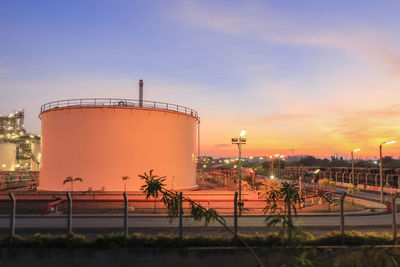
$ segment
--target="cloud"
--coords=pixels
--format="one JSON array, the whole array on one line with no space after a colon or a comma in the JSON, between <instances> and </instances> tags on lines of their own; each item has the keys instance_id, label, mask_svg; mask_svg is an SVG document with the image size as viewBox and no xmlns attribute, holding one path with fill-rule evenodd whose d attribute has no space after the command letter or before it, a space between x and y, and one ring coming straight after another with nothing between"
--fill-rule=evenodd
<instances>
[{"instance_id":1,"label":"cloud","mask_svg":"<svg viewBox=\"0 0 400 267\"><path fill-rule=\"evenodd\" d=\"M298 114L277 114L269 116L261 117L258 119L263 122L268 122L285 121L296 121L304 119L311 118L311 116L310 115Z\"/></svg>"},{"instance_id":2,"label":"cloud","mask_svg":"<svg viewBox=\"0 0 400 267\"><path fill-rule=\"evenodd\" d=\"M378 109L371 109L362 111L352 112L341 114L335 122L331 125L332 129L331 133L341 136L344 139L354 143L358 143L362 141L381 141L385 139L390 139L399 136L400 127L398 123L400 119L400 105L392 105L387 107Z\"/></svg>"},{"instance_id":3,"label":"cloud","mask_svg":"<svg viewBox=\"0 0 400 267\"><path fill-rule=\"evenodd\" d=\"M231 147L231 144L214 144L214 147L218 148L222 148Z\"/></svg>"},{"instance_id":4,"label":"cloud","mask_svg":"<svg viewBox=\"0 0 400 267\"><path fill-rule=\"evenodd\" d=\"M190 2L186 1L174 10L174 18L184 21L185 27L193 27L210 30L224 34L255 40L259 40L267 42L290 45L313 46L325 49L331 49L346 52L353 56L355 55L374 66L380 65L385 71L396 75L400 74L400 52L390 45L392 42L389 37L383 34L382 30L365 26L352 27L352 26L336 30L331 30L324 28L319 28L318 25L310 25L283 16L269 8L263 7L253 3L253 5L248 4L234 8L219 7L213 4L208 6L202 2Z\"/></svg>"}]
</instances>

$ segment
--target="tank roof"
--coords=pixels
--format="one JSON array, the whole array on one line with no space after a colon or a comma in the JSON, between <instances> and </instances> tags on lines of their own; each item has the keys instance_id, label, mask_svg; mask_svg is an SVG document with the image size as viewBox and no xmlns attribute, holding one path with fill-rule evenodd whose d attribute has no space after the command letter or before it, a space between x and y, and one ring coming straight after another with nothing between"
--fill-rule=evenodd
<instances>
[{"instance_id":1,"label":"tank roof","mask_svg":"<svg viewBox=\"0 0 400 267\"><path fill-rule=\"evenodd\" d=\"M199 120L199 115L195 110L179 105L161 102L143 100L143 101L138 100L126 99L102 98L85 98L81 99L76 99L62 100L50 102L45 104L41 106L41 113L46 111L60 108L79 107L128 107L141 108L162 110L173 111L190 115L194 117Z\"/></svg>"}]
</instances>

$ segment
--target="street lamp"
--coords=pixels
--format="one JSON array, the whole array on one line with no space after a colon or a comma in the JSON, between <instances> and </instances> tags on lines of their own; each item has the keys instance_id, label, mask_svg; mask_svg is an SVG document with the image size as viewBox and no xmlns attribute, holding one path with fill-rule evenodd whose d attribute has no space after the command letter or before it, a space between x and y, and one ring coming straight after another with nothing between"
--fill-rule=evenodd
<instances>
[{"instance_id":1,"label":"street lamp","mask_svg":"<svg viewBox=\"0 0 400 267\"><path fill-rule=\"evenodd\" d=\"M277 156L278 158L278 165L280 165L279 158L282 155L278 154L274 154L276 155L270 156L271 162L271 171L270 178L273 179L275 178L274 164L274 160ZM279 176L279 173L278 174Z\"/></svg>"},{"instance_id":2,"label":"street lamp","mask_svg":"<svg viewBox=\"0 0 400 267\"><path fill-rule=\"evenodd\" d=\"M355 149L351 151L352 168L351 182L354 186L354 152L356 152L360 151L359 147L358 149Z\"/></svg>"},{"instance_id":3,"label":"street lamp","mask_svg":"<svg viewBox=\"0 0 400 267\"><path fill-rule=\"evenodd\" d=\"M380 187L381 203L383 203L384 202L383 197L383 178L382 161L382 146L386 144L390 144L398 142L395 140L391 140L393 141L388 141L381 143L379 147L380 157Z\"/></svg>"},{"instance_id":4,"label":"street lamp","mask_svg":"<svg viewBox=\"0 0 400 267\"><path fill-rule=\"evenodd\" d=\"M232 144L237 144L238 146L239 154L238 161L239 177L239 199L238 203L239 209L239 216L243 215L242 214L242 210L243 204L241 201L241 183L242 177L241 158L241 148L242 144L246 144L246 138L244 138L245 135L247 131L244 128L241 133L239 138L232 138Z\"/></svg>"}]
</instances>

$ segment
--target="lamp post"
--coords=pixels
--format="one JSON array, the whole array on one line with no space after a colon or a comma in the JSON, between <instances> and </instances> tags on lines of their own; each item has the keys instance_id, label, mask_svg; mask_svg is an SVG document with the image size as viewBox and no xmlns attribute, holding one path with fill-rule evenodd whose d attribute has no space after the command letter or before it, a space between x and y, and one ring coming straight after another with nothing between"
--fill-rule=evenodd
<instances>
[{"instance_id":1,"label":"lamp post","mask_svg":"<svg viewBox=\"0 0 400 267\"><path fill-rule=\"evenodd\" d=\"M270 156L271 161L271 165L270 178L273 178L271 179L275 178L274 175L274 157L272 156Z\"/></svg>"},{"instance_id":2,"label":"lamp post","mask_svg":"<svg viewBox=\"0 0 400 267\"><path fill-rule=\"evenodd\" d=\"M278 158L278 166L280 165L279 158L280 154L276 154L272 156L270 156L271 162L271 171L270 178L273 179L275 178L274 164L274 160L277 156Z\"/></svg>"},{"instance_id":3,"label":"lamp post","mask_svg":"<svg viewBox=\"0 0 400 267\"><path fill-rule=\"evenodd\" d=\"M381 203L385 202L384 201L383 196L383 178L382 161L382 146L386 144L390 144L398 142L395 140L391 140L393 141L388 141L384 142L379 146L380 160L380 166L379 164L380 170L380 189Z\"/></svg>"},{"instance_id":4,"label":"lamp post","mask_svg":"<svg viewBox=\"0 0 400 267\"><path fill-rule=\"evenodd\" d=\"M243 204L241 201L241 183L242 177L241 158L241 148L242 144L246 144L246 138L243 138L245 135L247 131L244 128L241 133L239 138L232 138L232 144L236 144L238 145L239 155L238 160L239 178L239 199L238 203L239 209L239 216L243 215L242 214L242 210Z\"/></svg>"},{"instance_id":5,"label":"lamp post","mask_svg":"<svg viewBox=\"0 0 400 267\"><path fill-rule=\"evenodd\" d=\"M354 152L360 151L359 147L358 149L355 149L351 151L352 168L351 179L351 184L355 185L354 184Z\"/></svg>"}]
</instances>

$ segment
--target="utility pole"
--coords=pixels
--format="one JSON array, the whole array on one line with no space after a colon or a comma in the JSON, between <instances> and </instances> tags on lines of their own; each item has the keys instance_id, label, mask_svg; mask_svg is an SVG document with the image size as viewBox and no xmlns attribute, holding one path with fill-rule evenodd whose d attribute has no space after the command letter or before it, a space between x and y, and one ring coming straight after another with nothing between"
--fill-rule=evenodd
<instances>
[{"instance_id":1,"label":"utility pole","mask_svg":"<svg viewBox=\"0 0 400 267\"><path fill-rule=\"evenodd\" d=\"M241 187L242 189L241 182L242 178L241 159L241 148L242 144L246 144L246 138L242 138L245 136L246 132L246 130L242 130L242 131L239 138L232 138L232 144L236 144L238 145L239 155L238 159L239 161L237 167L238 165L239 173L239 199L238 203L239 209L239 216L243 215L242 214L243 203L241 197Z\"/></svg>"},{"instance_id":2,"label":"utility pole","mask_svg":"<svg viewBox=\"0 0 400 267\"><path fill-rule=\"evenodd\" d=\"M351 161L352 165L351 180L351 184L355 185L354 184L354 152L360 151L360 149L355 149L351 151Z\"/></svg>"},{"instance_id":3,"label":"utility pole","mask_svg":"<svg viewBox=\"0 0 400 267\"><path fill-rule=\"evenodd\" d=\"M385 202L384 201L383 196L384 196L383 191L383 171L382 160L383 162L382 155L382 149L383 145L387 144L391 144L397 142L396 140L391 140L393 141L387 141L382 143L379 147L380 163L379 165L380 169L380 191L381 203Z\"/></svg>"}]
</instances>

